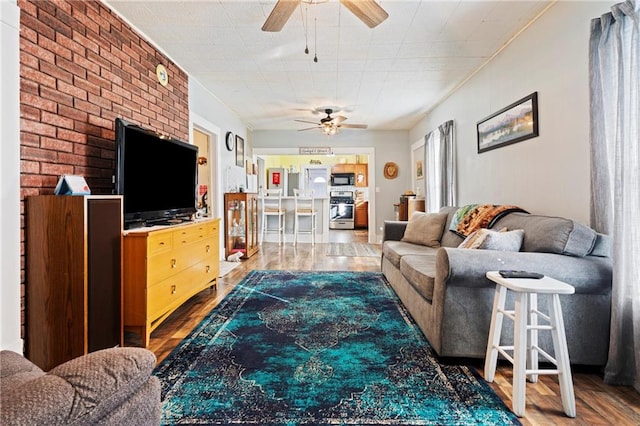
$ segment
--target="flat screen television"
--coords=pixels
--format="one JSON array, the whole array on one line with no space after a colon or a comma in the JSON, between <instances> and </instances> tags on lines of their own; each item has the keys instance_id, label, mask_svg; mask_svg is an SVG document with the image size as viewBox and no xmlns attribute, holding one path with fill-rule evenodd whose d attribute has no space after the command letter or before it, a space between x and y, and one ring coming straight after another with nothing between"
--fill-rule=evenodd
<instances>
[{"instance_id":1,"label":"flat screen television","mask_svg":"<svg viewBox=\"0 0 640 426\"><path fill-rule=\"evenodd\" d=\"M124 224L126 229L143 226L177 223L190 219L196 211L197 197L197 163L198 147L179 140L164 137L152 131L118 118L115 120L117 157L116 166L116 193L123 196Z\"/></svg>"}]
</instances>

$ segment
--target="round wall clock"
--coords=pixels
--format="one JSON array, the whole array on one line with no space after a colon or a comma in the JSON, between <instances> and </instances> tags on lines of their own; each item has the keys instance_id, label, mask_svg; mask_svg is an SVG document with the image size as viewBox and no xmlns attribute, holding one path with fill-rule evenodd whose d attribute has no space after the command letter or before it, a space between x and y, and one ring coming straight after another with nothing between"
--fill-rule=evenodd
<instances>
[{"instance_id":1,"label":"round wall clock","mask_svg":"<svg viewBox=\"0 0 640 426\"><path fill-rule=\"evenodd\" d=\"M233 151L235 144L235 135L230 131L229 130L226 134L225 144L228 151Z\"/></svg>"},{"instance_id":2,"label":"round wall clock","mask_svg":"<svg viewBox=\"0 0 640 426\"><path fill-rule=\"evenodd\" d=\"M398 171L398 167L396 163L392 162L387 162L384 166L384 177L388 179L394 179L397 177Z\"/></svg>"},{"instance_id":3,"label":"round wall clock","mask_svg":"<svg viewBox=\"0 0 640 426\"><path fill-rule=\"evenodd\" d=\"M162 86L167 86L169 78L168 75L166 68L161 64L158 64L156 68L156 75L158 80Z\"/></svg>"}]
</instances>

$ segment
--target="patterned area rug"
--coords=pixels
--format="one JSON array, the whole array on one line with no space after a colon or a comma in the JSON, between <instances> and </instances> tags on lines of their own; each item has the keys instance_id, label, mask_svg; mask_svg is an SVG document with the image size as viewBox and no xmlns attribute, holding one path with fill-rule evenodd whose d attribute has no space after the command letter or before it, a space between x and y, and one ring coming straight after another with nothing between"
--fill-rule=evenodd
<instances>
[{"instance_id":1,"label":"patterned area rug","mask_svg":"<svg viewBox=\"0 0 640 426\"><path fill-rule=\"evenodd\" d=\"M380 248L374 245L366 243L331 243L327 245L326 256L331 256L363 257L380 257L381 253Z\"/></svg>"},{"instance_id":2,"label":"patterned area rug","mask_svg":"<svg viewBox=\"0 0 640 426\"><path fill-rule=\"evenodd\" d=\"M340 424L395 425L453 425L520 424L516 418L473 368L440 364L421 332L412 321L382 274L369 272L252 271L153 372L162 382L163 424L243 424L266 425Z\"/></svg>"}]
</instances>

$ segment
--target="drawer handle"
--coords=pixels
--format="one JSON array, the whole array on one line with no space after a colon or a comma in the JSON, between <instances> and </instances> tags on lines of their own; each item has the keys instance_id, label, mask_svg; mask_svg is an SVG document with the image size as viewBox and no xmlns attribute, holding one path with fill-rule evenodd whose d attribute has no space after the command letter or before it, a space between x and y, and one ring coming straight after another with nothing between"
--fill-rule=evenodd
<instances>
[{"instance_id":1,"label":"drawer handle","mask_svg":"<svg viewBox=\"0 0 640 426\"><path fill-rule=\"evenodd\" d=\"M209 273L210 271L210 265L206 265L206 273Z\"/></svg>"},{"instance_id":2,"label":"drawer handle","mask_svg":"<svg viewBox=\"0 0 640 426\"><path fill-rule=\"evenodd\" d=\"M176 294L176 286L175 284L171 286L171 294Z\"/></svg>"},{"instance_id":3,"label":"drawer handle","mask_svg":"<svg viewBox=\"0 0 640 426\"><path fill-rule=\"evenodd\" d=\"M206 247L206 251L207 253L210 252L210 245L207 244Z\"/></svg>"},{"instance_id":4,"label":"drawer handle","mask_svg":"<svg viewBox=\"0 0 640 426\"><path fill-rule=\"evenodd\" d=\"M171 259L171 268L176 268L177 264L177 260L175 259Z\"/></svg>"},{"instance_id":5,"label":"drawer handle","mask_svg":"<svg viewBox=\"0 0 640 426\"><path fill-rule=\"evenodd\" d=\"M162 246L166 243L164 242L160 242L159 245Z\"/></svg>"}]
</instances>

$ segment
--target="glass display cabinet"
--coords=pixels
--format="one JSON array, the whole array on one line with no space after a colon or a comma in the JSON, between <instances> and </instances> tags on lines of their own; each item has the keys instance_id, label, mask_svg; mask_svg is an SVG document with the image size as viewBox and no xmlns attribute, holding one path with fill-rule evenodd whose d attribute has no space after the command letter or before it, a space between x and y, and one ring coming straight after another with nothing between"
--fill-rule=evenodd
<instances>
[{"instance_id":1,"label":"glass display cabinet","mask_svg":"<svg viewBox=\"0 0 640 426\"><path fill-rule=\"evenodd\" d=\"M242 257L247 258L258 252L258 215L257 194L244 192L224 193L225 223L225 258L235 253L239 252L243 253Z\"/></svg>"}]
</instances>

